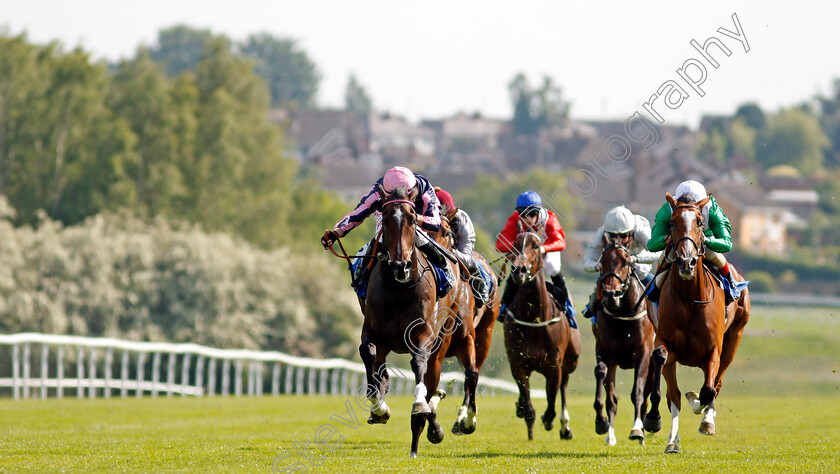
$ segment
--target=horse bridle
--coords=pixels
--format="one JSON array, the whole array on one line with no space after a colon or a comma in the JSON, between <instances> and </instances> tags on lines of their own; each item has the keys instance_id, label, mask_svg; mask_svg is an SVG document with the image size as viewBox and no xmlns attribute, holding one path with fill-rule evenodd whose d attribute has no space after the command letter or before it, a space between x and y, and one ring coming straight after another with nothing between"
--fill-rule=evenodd
<instances>
[{"instance_id":1,"label":"horse bridle","mask_svg":"<svg viewBox=\"0 0 840 474\"><path fill-rule=\"evenodd\" d=\"M538 251L537 259L526 271L526 278L523 282L523 284L529 282L535 278L541 268L538 267L542 262L542 253ZM532 236L538 240L536 241L541 241L541 238L535 233L525 231L527 232L521 232L516 236L517 240L521 235ZM523 239L522 245L522 249L518 253L523 256L525 255L525 250L527 239Z\"/></svg>"},{"instance_id":2,"label":"horse bridle","mask_svg":"<svg viewBox=\"0 0 840 474\"><path fill-rule=\"evenodd\" d=\"M609 272L605 274L600 273L599 288L600 288L606 278L613 275L620 283L620 290L617 296L619 298L623 297L629 285L629 277L632 276L636 278L642 286L644 286L629 261L622 266L622 268L625 266L630 267L630 271L626 280L615 272ZM630 251L622 245L615 243L611 243L605 247L598 262L600 264L602 258L606 250L614 248L621 250L629 256L631 255Z\"/></svg>"},{"instance_id":3,"label":"horse bridle","mask_svg":"<svg viewBox=\"0 0 840 474\"><path fill-rule=\"evenodd\" d=\"M676 249L682 241L687 240L692 243L697 253L698 257L704 256L706 251L705 245L699 244L691 237L687 235L685 235L672 244L672 251L670 251L666 254L665 259L668 263L672 263L676 261L676 257L671 257L671 253L675 253ZM702 211L698 206L690 204L681 204L673 209L672 214L681 209L690 209L701 214L701 234L703 229L705 226L705 222L702 218Z\"/></svg>"},{"instance_id":4,"label":"horse bridle","mask_svg":"<svg viewBox=\"0 0 840 474\"><path fill-rule=\"evenodd\" d=\"M401 199L396 199L394 200L390 200L383 203L380 212L384 212L386 206L394 204L409 204L416 213L416 206L414 202L409 200ZM379 257L379 260L389 263L389 264L394 262L390 254L390 250L389 250L386 245L384 250L383 255ZM410 251L408 260L411 261L411 257L413 256L414 247ZM412 224L412 230L416 231L416 222ZM383 224L383 230L384 228L384 222Z\"/></svg>"}]
</instances>

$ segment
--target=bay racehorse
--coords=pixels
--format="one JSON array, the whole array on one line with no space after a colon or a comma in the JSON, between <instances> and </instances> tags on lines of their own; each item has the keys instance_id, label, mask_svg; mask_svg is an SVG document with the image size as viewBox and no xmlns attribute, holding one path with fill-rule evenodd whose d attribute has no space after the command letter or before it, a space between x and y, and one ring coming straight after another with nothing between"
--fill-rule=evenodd
<instances>
[{"instance_id":1,"label":"bay racehorse","mask_svg":"<svg viewBox=\"0 0 840 474\"><path fill-rule=\"evenodd\" d=\"M724 291L703 263L705 250L703 243L704 220L701 210L709 202L710 196L696 202L686 194L678 200L666 192L666 198L672 209L670 224L670 246L666 251L666 260L670 265L669 274L662 283L659 305L659 315L653 354L654 388L650 398L652 407L645 420L645 429L655 432L661 427L659 404L661 399L660 375L664 376L667 386L667 400L671 415L671 424L666 453L680 452L679 421L681 402L676 373L676 363L700 368L705 376L699 395L690 391L686 396L694 413L703 415L699 430L702 434L715 435L715 400L721 389L723 375L733 360L750 313L750 302L748 290L744 289L739 298L726 308ZM744 280L732 267L738 281Z\"/></svg>"},{"instance_id":2,"label":"bay racehorse","mask_svg":"<svg viewBox=\"0 0 840 474\"><path fill-rule=\"evenodd\" d=\"M606 434L605 443L614 447L617 443L614 430L614 421L617 410L617 398L615 392L616 367L634 370L634 380L631 397L635 409L634 422L629 438L644 444L643 418L647 407L647 398L652 389L652 373L649 369L650 358L653 348L654 332L652 324L646 316L647 308L639 303L645 290L631 263L629 250L620 244L606 241L600 260L600 273L596 294L596 306L592 311L596 316L597 326L593 325L593 330L596 340L596 394L594 406L596 414L596 433ZM604 390L606 394L606 418L603 412L604 404Z\"/></svg>"},{"instance_id":3,"label":"bay racehorse","mask_svg":"<svg viewBox=\"0 0 840 474\"><path fill-rule=\"evenodd\" d=\"M451 307L450 295L438 300L433 267L415 245L418 217L413 204L415 195L402 193L400 188L392 195L387 194L380 185L379 192L383 203L381 208L383 257L373 268L370 276L364 310L364 320L361 336L360 354L366 370L366 393L371 409L368 424L387 423L391 412L384 399L389 383L386 356L391 352L411 354L411 367L415 381L414 398L411 414L411 426L412 436L410 457L416 457L421 433L428 417L435 416L429 403L435 389L427 390L427 384L437 385L440 374L440 364L429 364L430 356L440 344L440 336L446 324L451 331L456 322L445 316L449 313L439 311L439 307ZM442 430L438 428L429 438L439 442L442 438Z\"/></svg>"},{"instance_id":4,"label":"bay racehorse","mask_svg":"<svg viewBox=\"0 0 840 474\"><path fill-rule=\"evenodd\" d=\"M547 408L541 419L545 430L551 430L556 416L555 402L558 389L561 395L560 434L561 439L572 439L572 432L568 425L570 420L566 405L566 387L570 373L576 369L581 349L581 337L578 329L571 327L564 311L564 302L556 302L548 293L543 270L544 262L540 248L542 243L539 235L529 232L520 232L514 243L515 251L508 255L511 266L511 278L520 286L511 306L513 317L507 315L504 321L505 346L513 377L519 389L519 397L516 403L516 416L525 419L529 440L533 440L533 427L535 419L535 411L530 399L530 389L529 380L531 373L535 371L546 377Z\"/></svg>"}]
</instances>

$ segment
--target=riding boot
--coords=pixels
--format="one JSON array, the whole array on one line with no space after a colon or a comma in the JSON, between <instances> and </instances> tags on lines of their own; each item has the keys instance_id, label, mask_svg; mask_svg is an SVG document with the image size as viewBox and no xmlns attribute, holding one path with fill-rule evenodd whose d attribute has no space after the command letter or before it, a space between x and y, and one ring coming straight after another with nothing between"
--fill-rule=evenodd
<instances>
[{"instance_id":1,"label":"riding boot","mask_svg":"<svg viewBox=\"0 0 840 474\"><path fill-rule=\"evenodd\" d=\"M509 308L514 298L519 287L520 286L516 284L509 278L508 278L501 298L499 314L496 321L503 322L506 315L513 317L513 314Z\"/></svg>"},{"instance_id":2,"label":"riding boot","mask_svg":"<svg viewBox=\"0 0 840 474\"><path fill-rule=\"evenodd\" d=\"M660 294L660 289L658 285L657 285L655 281L651 286L651 288L648 293L647 295L647 299L652 302L654 303L658 303L659 298Z\"/></svg>"},{"instance_id":3,"label":"riding boot","mask_svg":"<svg viewBox=\"0 0 840 474\"><path fill-rule=\"evenodd\" d=\"M455 279L447 264L447 260L443 253L430 241L429 241L424 244L416 246L427 258L430 262L441 270L450 283L446 292L438 295L439 298L444 298L451 287L451 283L455 283Z\"/></svg>"},{"instance_id":4,"label":"riding boot","mask_svg":"<svg viewBox=\"0 0 840 474\"><path fill-rule=\"evenodd\" d=\"M730 291L726 295L725 303L728 304L736 300L740 297L740 292L738 288L740 283L735 278L734 271L733 273L732 268L730 265L730 270L727 276L728 281L730 286Z\"/></svg>"},{"instance_id":5,"label":"riding boot","mask_svg":"<svg viewBox=\"0 0 840 474\"><path fill-rule=\"evenodd\" d=\"M351 285L356 291L359 297L363 299L366 297L366 289L373 265L371 264L370 260L366 258L363 258L355 264L355 268L351 267L352 271L352 278ZM371 256L373 251L374 242L372 240L363 247L364 252L360 252L360 256Z\"/></svg>"},{"instance_id":6,"label":"riding boot","mask_svg":"<svg viewBox=\"0 0 840 474\"><path fill-rule=\"evenodd\" d=\"M566 281L562 273L558 273L558 274L551 277L551 282L553 286L557 289L558 302L562 304L571 299L567 289Z\"/></svg>"},{"instance_id":7,"label":"riding boot","mask_svg":"<svg viewBox=\"0 0 840 474\"><path fill-rule=\"evenodd\" d=\"M589 302L585 307L583 312L583 316L591 320L592 324L597 324L596 320L597 304L598 304L597 297L597 292L590 293Z\"/></svg>"},{"instance_id":8,"label":"riding boot","mask_svg":"<svg viewBox=\"0 0 840 474\"><path fill-rule=\"evenodd\" d=\"M548 289L554 298L569 316L573 316L576 314L571 297L567 289L565 280L561 272L556 275L551 277L551 284L547 285Z\"/></svg>"},{"instance_id":9,"label":"riding boot","mask_svg":"<svg viewBox=\"0 0 840 474\"><path fill-rule=\"evenodd\" d=\"M483 306L488 298L487 291L487 286L480 272L474 259L469 259L469 261L465 261L463 262L470 273L470 283L471 289L475 298L475 307L477 309Z\"/></svg>"}]
</instances>

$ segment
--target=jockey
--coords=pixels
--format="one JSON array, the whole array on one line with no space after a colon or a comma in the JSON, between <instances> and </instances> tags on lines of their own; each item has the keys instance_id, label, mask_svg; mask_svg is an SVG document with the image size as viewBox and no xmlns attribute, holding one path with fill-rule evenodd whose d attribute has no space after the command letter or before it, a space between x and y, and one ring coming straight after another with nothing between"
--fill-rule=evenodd
<instances>
[{"instance_id":1,"label":"jockey","mask_svg":"<svg viewBox=\"0 0 840 474\"><path fill-rule=\"evenodd\" d=\"M727 303L739 299L741 283L736 281L725 258L723 253L730 251L732 246L730 221L716 202L713 196L701 211L708 227L704 231L705 260L714 263L721 273L729 281L730 291L726 296ZM654 226L647 245L649 251L660 251L666 248L666 239L670 234L670 220L672 213L671 205L667 201L656 214ZM681 182L677 187L674 196L677 200L687 193L694 201L699 201L708 195L704 186L699 182L692 180ZM653 302L658 302L661 285L667 275L667 271L662 271L657 275L653 287L649 293L648 299Z\"/></svg>"},{"instance_id":2,"label":"jockey","mask_svg":"<svg viewBox=\"0 0 840 474\"><path fill-rule=\"evenodd\" d=\"M542 207L541 197L535 191L525 191L519 195L516 201L516 210L508 219L503 229L496 239L496 249L501 252L508 253L516 251L513 246L520 228L526 231L531 231L542 237L543 243L539 250L544 254L544 273L550 278L551 284L546 286L559 304L565 304L566 309L572 307L565 280L561 272L561 257L560 252L565 249L566 245L564 232L556 216L553 212ZM505 314L509 312L508 306L512 303L518 287L509 277L502 297L498 320L503 321Z\"/></svg>"},{"instance_id":3,"label":"jockey","mask_svg":"<svg viewBox=\"0 0 840 474\"><path fill-rule=\"evenodd\" d=\"M641 215L634 215L630 210L623 206L618 206L611 209L606 213L603 225L599 227L590 241L584 256L583 269L587 272L601 272L600 259L605 247L605 242L618 244L628 249L630 255L629 261L642 283L645 287L653 277L650 273L651 264L657 261L661 252L653 252L646 250L651 233L649 221ZM594 310L596 302L597 289L590 296L589 303L586 307L583 314L595 323L595 314Z\"/></svg>"},{"instance_id":4,"label":"jockey","mask_svg":"<svg viewBox=\"0 0 840 474\"><path fill-rule=\"evenodd\" d=\"M458 209L449 223L454 236L454 247L453 251L471 274L471 285L475 298L477 309L486 303L489 296L485 294L487 290L487 286L479 271L473 255L475 246L476 238L475 230L470 217L463 209ZM436 191L444 215L451 209L456 209L453 198L447 191L441 189Z\"/></svg>"},{"instance_id":5,"label":"jockey","mask_svg":"<svg viewBox=\"0 0 840 474\"><path fill-rule=\"evenodd\" d=\"M441 223L439 209L439 203L432 186L426 178L403 167L396 166L386 171L385 175L373 184L370 191L363 196L355 209L338 221L332 230L326 231L321 240L322 245L327 249L334 242L348 233L373 213L375 214L378 235L382 225L381 208L383 203L378 188L380 184L389 195L399 188L405 188L398 191L416 191L414 203L420 227L415 228L415 246L425 254L430 262L442 270L449 281L453 282L454 278L446 262L446 258L423 229L439 232ZM360 283L366 282L369 272L363 270L367 265L359 264L362 270L354 274L354 289ZM360 252L361 255L366 255L371 245L370 241Z\"/></svg>"}]
</instances>

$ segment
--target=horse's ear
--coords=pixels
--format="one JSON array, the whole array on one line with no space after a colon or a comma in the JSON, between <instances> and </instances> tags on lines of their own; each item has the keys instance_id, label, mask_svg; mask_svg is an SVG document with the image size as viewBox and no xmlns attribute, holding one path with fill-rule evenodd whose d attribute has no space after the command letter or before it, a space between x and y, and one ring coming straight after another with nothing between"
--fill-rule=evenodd
<instances>
[{"instance_id":1,"label":"horse's ear","mask_svg":"<svg viewBox=\"0 0 840 474\"><path fill-rule=\"evenodd\" d=\"M701 209L710 201L711 197L711 195L710 195L700 200L697 204L697 206Z\"/></svg>"},{"instance_id":2,"label":"horse's ear","mask_svg":"<svg viewBox=\"0 0 840 474\"><path fill-rule=\"evenodd\" d=\"M419 193L419 190L417 186L413 187L415 188L410 189L406 198L407 200L411 201L415 201Z\"/></svg>"},{"instance_id":3,"label":"horse's ear","mask_svg":"<svg viewBox=\"0 0 840 474\"><path fill-rule=\"evenodd\" d=\"M447 219L451 221L457 213L459 208L455 207L457 208L451 209L449 209L444 215Z\"/></svg>"},{"instance_id":4,"label":"horse's ear","mask_svg":"<svg viewBox=\"0 0 840 474\"><path fill-rule=\"evenodd\" d=\"M666 190L666 199L667 201L671 206L673 208L677 207L677 203L675 198L668 192Z\"/></svg>"},{"instance_id":5,"label":"horse's ear","mask_svg":"<svg viewBox=\"0 0 840 474\"><path fill-rule=\"evenodd\" d=\"M377 183L377 190L379 194L381 199L383 202L388 200L388 195L384 188L381 184Z\"/></svg>"},{"instance_id":6,"label":"horse's ear","mask_svg":"<svg viewBox=\"0 0 840 474\"><path fill-rule=\"evenodd\" d=\"M610 243L606 232L602 232L601 237L602 242L604 247L606 248Z\"/></svg>"}]
</instances>

